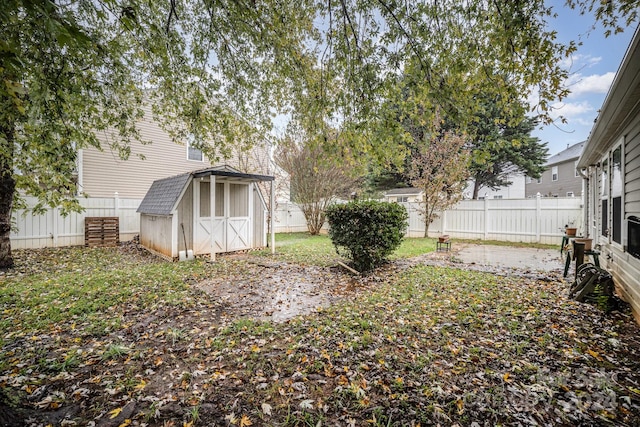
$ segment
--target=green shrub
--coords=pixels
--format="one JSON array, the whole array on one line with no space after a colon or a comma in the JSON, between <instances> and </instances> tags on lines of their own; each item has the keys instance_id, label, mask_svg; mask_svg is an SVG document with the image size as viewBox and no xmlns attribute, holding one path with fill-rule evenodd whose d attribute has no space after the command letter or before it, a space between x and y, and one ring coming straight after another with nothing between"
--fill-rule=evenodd
<instances>
[{"instance_id":1,"label":"green shrub","mask_svg":"<svg viewBox=\"0 0 640 427\"><path fill-rule=\"evenodd\" d=\"M331 206L327 209L326 216L330 226L329 234L338 254L351 260L354 268L361 272L368 271L382 264L393 251L398 248L404 236L407 224L408 215L405 207L396 203L388 203L372 201L357 201L340 205L336 204Z\"/></svg>"}]
</instances>

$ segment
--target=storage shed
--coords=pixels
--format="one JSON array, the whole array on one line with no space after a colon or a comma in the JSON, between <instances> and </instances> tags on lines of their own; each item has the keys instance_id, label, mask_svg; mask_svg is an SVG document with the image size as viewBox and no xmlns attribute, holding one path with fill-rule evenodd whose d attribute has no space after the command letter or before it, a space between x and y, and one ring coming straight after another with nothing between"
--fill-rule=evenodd
<instances>
[{"instance_id":1,"label":"storage shed","mask_svg":"<svg viewBox=\"0 0 640 427\"><path fill-rule=\"evenodd\" d=\"M263 247L267 245L267 228L268 208L257 183L264 181L274 182L272 176L249 174L241 172L228 166L217 166L154 181L137 210L140 214L140 243L151 251L171 259L177 258L180 251L193 250L194 254L210 254L213 259L215 254Z\"/></svg>"}]
</instances>

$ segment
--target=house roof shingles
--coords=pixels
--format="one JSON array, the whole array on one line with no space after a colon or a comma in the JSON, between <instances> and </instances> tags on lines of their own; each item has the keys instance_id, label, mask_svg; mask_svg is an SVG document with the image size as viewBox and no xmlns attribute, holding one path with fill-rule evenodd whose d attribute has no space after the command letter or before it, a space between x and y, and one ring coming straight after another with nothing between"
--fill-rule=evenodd
<instances>
[{"instance_id":1,"label":"house roof shingles","mask_svg":"<svg viewBox=\"0 0 640 427\"><path fill-rule=\"evenodd\" d=\"M581 154L586 141L583 141L573 145L549 158L546 163L546 166L550 166L572 160L577 160Z\"/></svg>"}]
</instances>

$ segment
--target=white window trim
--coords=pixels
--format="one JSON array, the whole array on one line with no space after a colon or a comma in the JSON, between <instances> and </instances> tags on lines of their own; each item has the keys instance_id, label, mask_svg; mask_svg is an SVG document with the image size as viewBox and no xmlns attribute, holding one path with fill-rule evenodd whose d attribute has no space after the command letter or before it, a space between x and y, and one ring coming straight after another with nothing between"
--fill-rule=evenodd
<instances>
[{"instance_id":1,"label":"white window trim","mask_svg":"<svg viewBox=\"0 0 640 427\"><path fill-rule=\"evenodd\" d=\"M187 138L186 145L186 159L189 161L196 162L200 162L200 163L204 162L204 155L201 149L199 149L192 147L193 142L195 138L193 134L189 134ZM190 149L197 150L199 151L200 155L200 159L192 159L190 156Z\"/></svg>"},{"instance_id":2,"label":"white window trim","mask_svg":"<svg viewBox=\"0 0 640 427\"><path fill-rule=\"evenodd\" d=\"M551 174L552 176L552 182L554 182L558 181L559 177L558 170L558 166L554 166L553 165Z\"/></svg>"},{"instance_id":3,"label":"white window trim","mask_svg":"<svg viewBox=\"0 0 640 427\"><path fill-rule=\"evenodd\" d=\"M622 250L627 244L627 228L625 218L625 164L625 140L623 136L609 151L609 174L608 178L609 184L609 191L608 195L609 199L609 208L611 229L609 235L609 243L614 246L619 248ZM620 243L616 242L613 238L613 198L613 152L620 147L620 178L622 182L622 186L620 196L620 234Z\"/></svg>"}]
</instances>

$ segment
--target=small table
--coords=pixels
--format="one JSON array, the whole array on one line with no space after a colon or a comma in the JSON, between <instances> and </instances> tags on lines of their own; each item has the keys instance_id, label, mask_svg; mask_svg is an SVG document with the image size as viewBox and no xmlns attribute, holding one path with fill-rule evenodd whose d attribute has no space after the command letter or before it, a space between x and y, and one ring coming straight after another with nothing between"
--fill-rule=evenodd
<instances>
[{"instance_id":1,"label":"small table","mask_svg":"<svg viewBox=\"0 0 640 427\"><path fill-rule=\"evenodd\" d=\"M560 252L561 256L562 256L565 247L570 243L570 239L577 237L574 235L565 235L567 234L563 235Z\"/></svg>"},{"instance_id":2,"label":"small table","mask_svg":"<svg viewBox=\"0 0 640 427\"><path fill-rule=\"evenodd\" d=\"M446 251L446 252L450 251L451 247L451 240L448 239L444 241L438 241L436 244L436 250L437 252Z\"/></svg>"}]
</instances>

